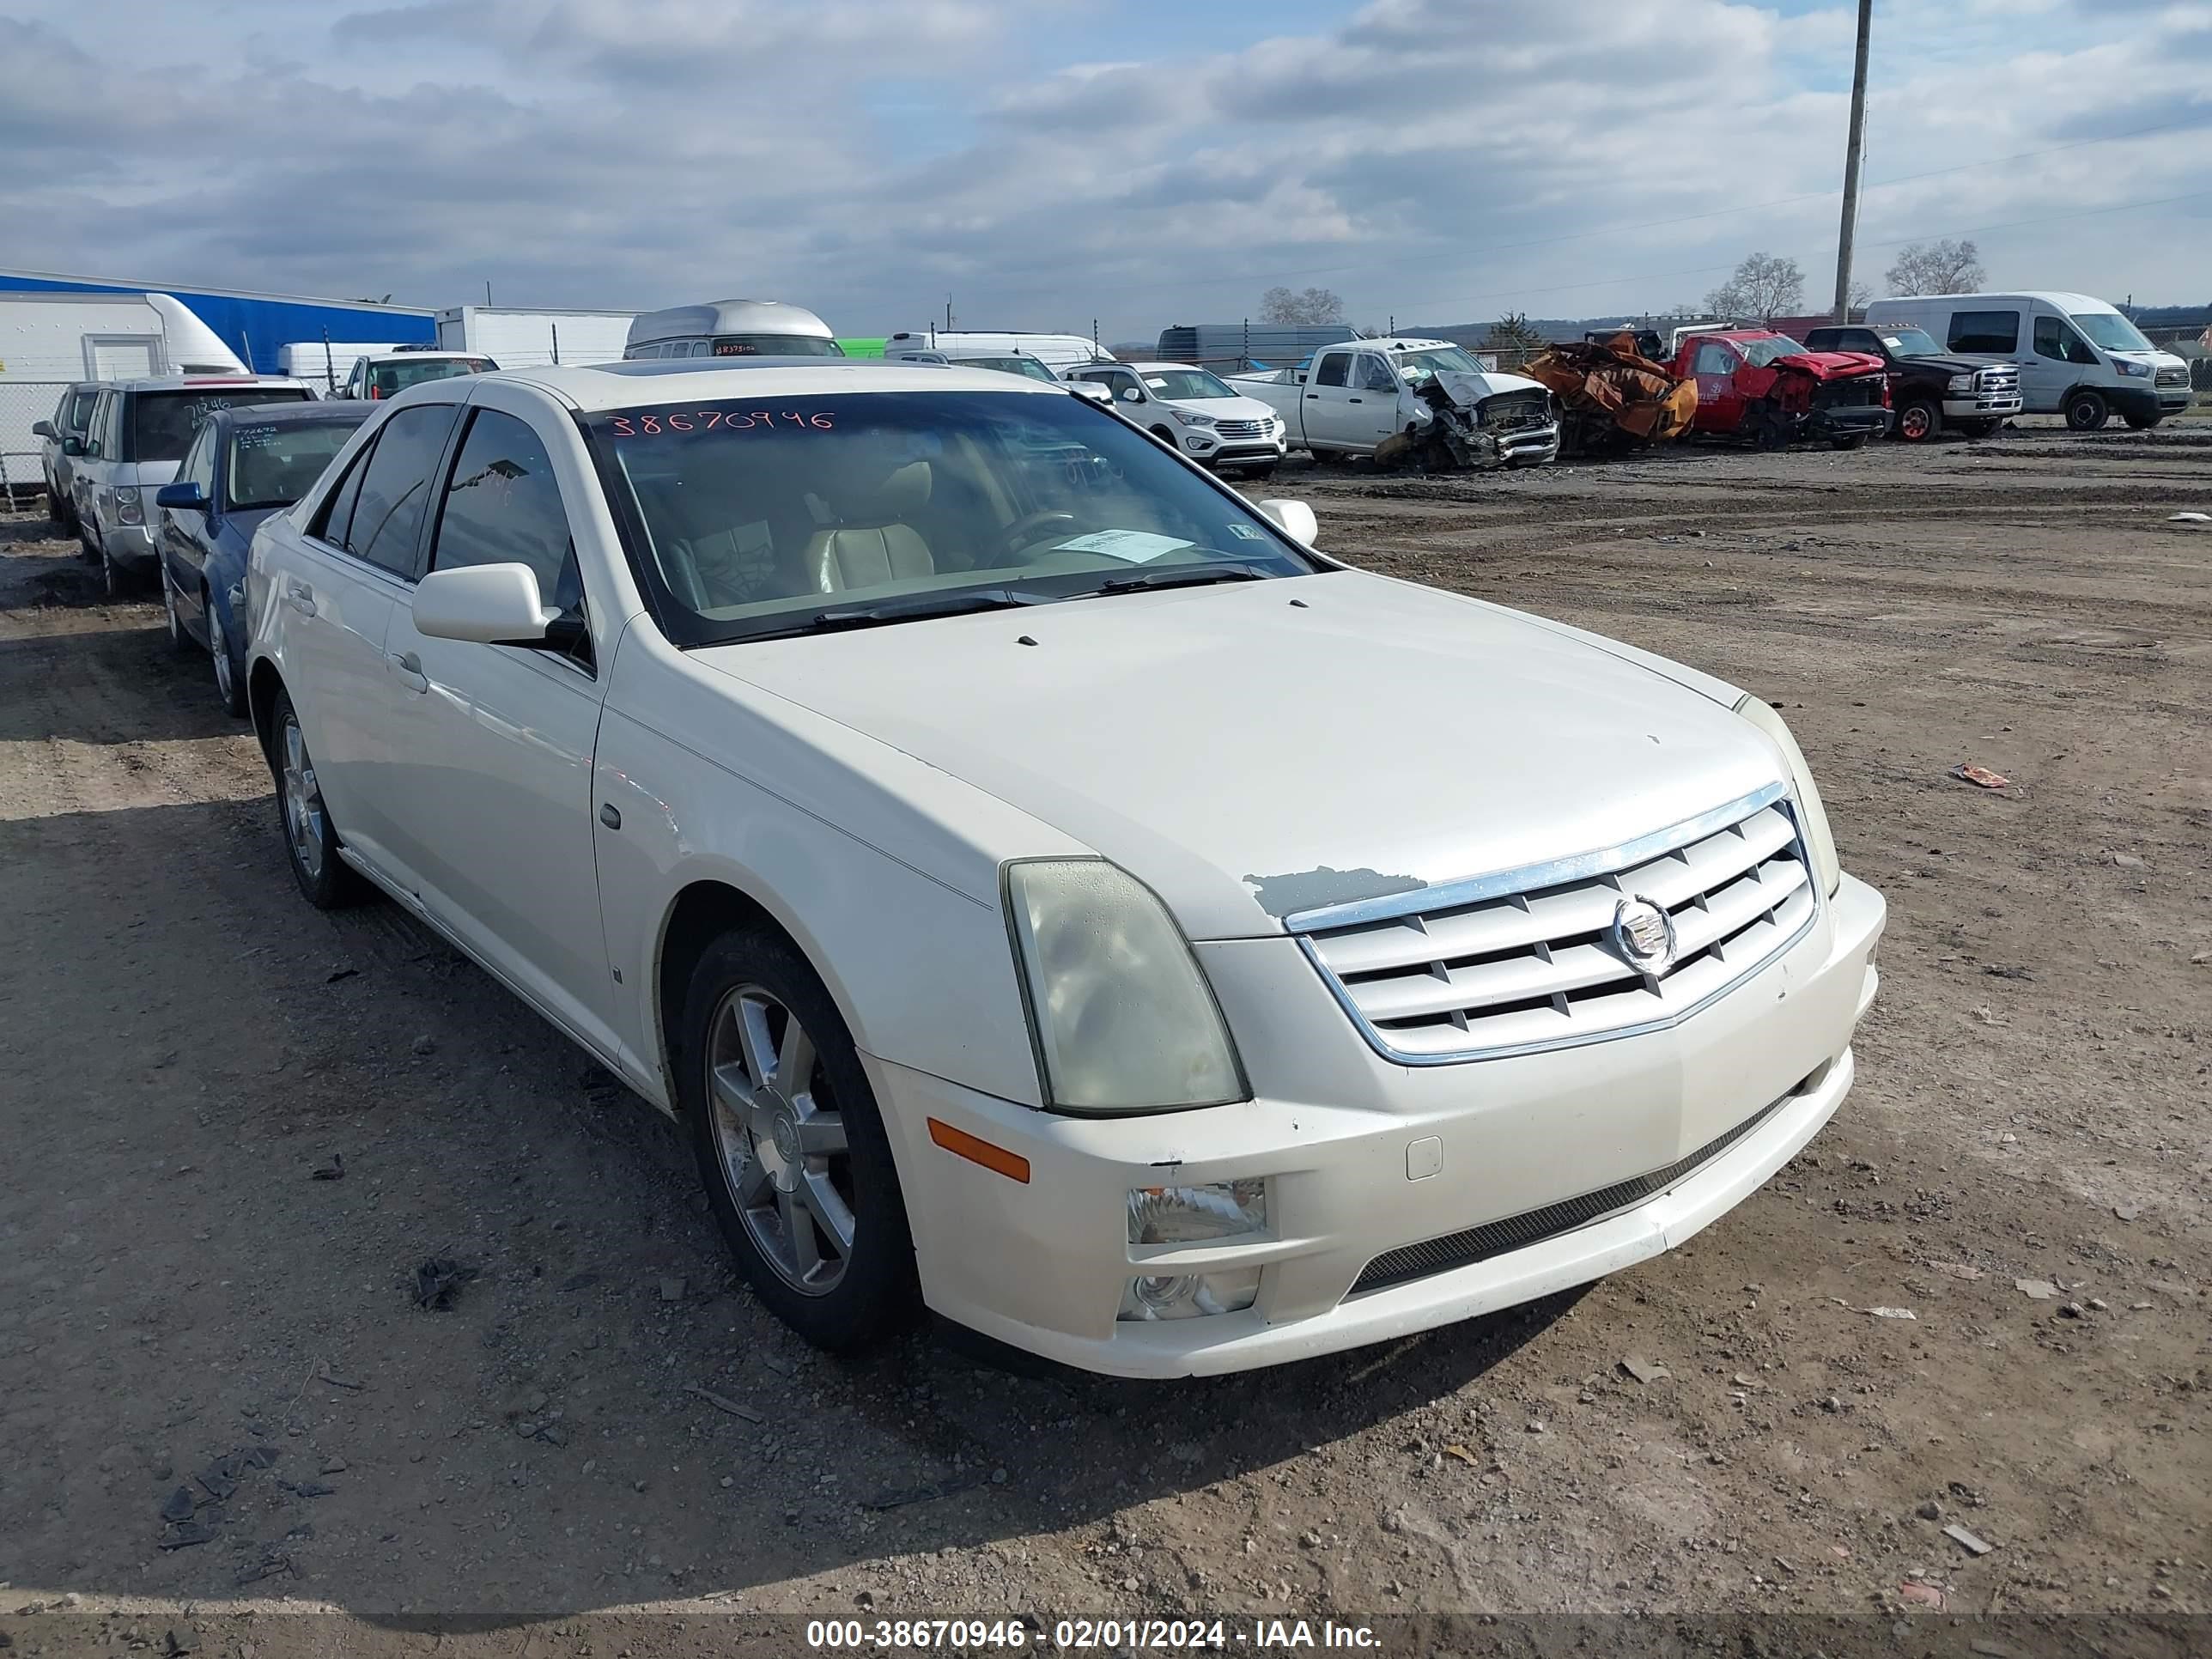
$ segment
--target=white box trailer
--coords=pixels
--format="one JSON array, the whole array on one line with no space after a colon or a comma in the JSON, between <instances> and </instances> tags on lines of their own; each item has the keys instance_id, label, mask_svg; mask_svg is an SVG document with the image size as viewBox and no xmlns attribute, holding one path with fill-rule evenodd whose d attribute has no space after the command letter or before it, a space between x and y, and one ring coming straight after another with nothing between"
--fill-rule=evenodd
<instances>
[{"instance_id":1,"label":"white box trailer","mask_svg":"<svg viewBox=\"0 0 2212 1659\"><path fill-rule=\"evenodd\" d=\"M164 294L65 290L0 291L0 498L43 487L39 440L29 428L53 414L65 386L78 381L142 379L172 374L245 374L244 363L203 321L173 297Z\"/></svg>"},{"instance_id":2,"label":"white box trailer","mask_svg":"<svg viewBox=\"0 0 2212 1659\"><path fill-rule=\"evenodd\" d=\"M503 368L543 366L554 363L574 365L621 361L635 312L625 311L467 306L442 309L438 314L439 349L489 356Z\"/></svg>"}]
</instances>

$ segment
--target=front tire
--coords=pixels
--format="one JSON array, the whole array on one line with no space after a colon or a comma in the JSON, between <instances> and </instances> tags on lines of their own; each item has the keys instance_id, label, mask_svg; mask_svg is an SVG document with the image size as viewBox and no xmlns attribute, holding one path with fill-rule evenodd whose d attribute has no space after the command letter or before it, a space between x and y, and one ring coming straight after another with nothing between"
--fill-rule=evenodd
<instances>
[{"instance_id":1,"label":"front tire","mask_svg":"<svg viewBox=\"0 0 2212 1659\"><path fill-rule=\"evenodd\" d=\"M57 532L66 532L70 527L66 511L63 504L60 492L50 486L46 492L46 506L49 522Z\"/></svg>"},{"instance_id":2,"label":"front tire","mask_svg":"<svg viewBox=\"0 0 2212 1659\"><path fill-rule=\"evenodd\" d=\"M2094 391L2078 391L2069 398L2064 416L2069 428L2077 431L2095 431L2104 428L2109 417L2109 405L2102 395Z\"/></svg>"},{"instance_id":3,"label":"front tire","mask_svg":"<svg viewBox=\"0 0 2212 1659\"><path fill-rule=\"evenodd\" d=\"M2136 430L2147 430L2154 428L2160 425L2164 418L2163 411L2148 416L2128 415L2124 417L2128 427Z\"/></svg>"},{"instance_id":4,"label":"front tire","mask_svg":"<svg viewBox=\"0 0 2212 1659\"><path fill-rule=\"evenodd\" d=\"M323 799L311 757L289 693L279 690L271 715L270 765L275 777L276 799L289 860L304 897L319 909L336 909L357 902L365 892L365 883L338 854L339 840Z\"/></svg>"},{"instance_id":5,"label":"front tire","mask_svg":"<svg viewBox=\"0 0 2212 1659\"><path fill-rule=\"evenodd\" d=\"M818 976L787 939L763 927L728 932L708 946L691 975L682 1018L678 1089L708 1200L741 1272L763 1304L811 1344L836 1352L867 1347L905 1325L920 1301L914 1251L890 1144L872 1091L841 1014Z\"/></svg>"},{"instance_id":6,"label":"front tire","mask_svg":"<svg viewBox=\"0 0 2212 1659\"><path fill-rule=\"evenodd\" d=\"M1915 398L1907 400L1898 410L1894 429L1897 438L1906 442L1923 442L1936 436L1942 428L1942 418L1939 406L1930 398Z\"/></svg>"}]
</instances>

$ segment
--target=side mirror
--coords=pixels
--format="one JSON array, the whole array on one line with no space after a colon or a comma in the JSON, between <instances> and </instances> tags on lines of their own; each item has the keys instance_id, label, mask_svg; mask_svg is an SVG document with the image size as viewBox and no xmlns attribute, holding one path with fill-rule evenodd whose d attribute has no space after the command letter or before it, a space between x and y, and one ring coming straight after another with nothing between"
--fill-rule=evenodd
<instances>
[{"instance_id":1,"label":"side mirror","mask_svg":"<svg viewBox=\"0 0 2212 1659\"><path fill-rule=\"evenodd\" d=\"M1268 498L1257 502L1257 510L1296 541L1309 546L1316 544L1318 526L1315 510L1306 502L1296 499Z\"/></svg>"},{"instance_id":2,"label":"side mirror","mask_svg":"<svg viewBox=\"0 0 2212 1659\"><path fill-rule=\"evenodd\" d=\"M156 507L170 510L193 510L205 513L210 509L210 504L201 485L191 482L179 482L163 485L157 490L155 499Z\"/></svg>"},{"instance_id":3,"label":"side mirror","mask_svg":"<svg viewBox=\"0 0 2212 1659\"><path fill-rule=\"evenodd\" d=\"M518 562L430 571L417 584L411 607L415 628L424 636L489 644L544 647L549 626L557 616L544 605L534 570Z\"/></svg>"},{"instance_id":4,"label":"side mirror","mask_svg":"<svg viewBox=\"0 0 2212 1659\"><path fill-rule=\"evenodd\" d=\"M62 441L62 452L64 455L70 457L82 457L85 452L83 442L79 439L72 437L65 437Z\"/></svg>"},{"instance_id":5,"label":"side mirror","mask_svg":"<svg viewBox=\"0 0 2212 1659\"><path fill-rule=\"evenodd\" d=\"M1119 395L1122 402L1139 403L1144 401L1144 395L1140 389L1133 386L1127 386L1121 389Z\"/></svg>"},{"instance_id":6,"label":"side mirror","mask_svg":"<svg viewBox=\"0 0 2212 1659\"><path fill-rule=\"evenodd\" d=\"M43 439L52 440L57 437L56 430L49 421L40 420L33 423L31 428L32 434Z\"/></svg>"}]
</instances>

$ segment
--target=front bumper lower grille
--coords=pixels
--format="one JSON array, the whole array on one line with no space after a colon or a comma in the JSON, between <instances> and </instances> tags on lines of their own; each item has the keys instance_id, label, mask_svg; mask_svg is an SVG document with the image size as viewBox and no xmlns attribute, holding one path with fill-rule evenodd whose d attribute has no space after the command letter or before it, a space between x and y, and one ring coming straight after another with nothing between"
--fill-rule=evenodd
<instances>
[{"instance_id":1,"label":"front bumper lower grille","mask_svg":"<svg viewBox=\"0 0 2212 1659\"><path fill-rule=\"evenodd\" d=\"M1371 1260L1348 1292L1354 1297L1449 1272L1534 1245L1601 1220L1658 1194L1717 1156L1768 1120L1790 1097L1784 1097L1680 1159L1662 1168L1576 1197L1449 1235L1392 1249Z\"/></svg>"}]
</instances>

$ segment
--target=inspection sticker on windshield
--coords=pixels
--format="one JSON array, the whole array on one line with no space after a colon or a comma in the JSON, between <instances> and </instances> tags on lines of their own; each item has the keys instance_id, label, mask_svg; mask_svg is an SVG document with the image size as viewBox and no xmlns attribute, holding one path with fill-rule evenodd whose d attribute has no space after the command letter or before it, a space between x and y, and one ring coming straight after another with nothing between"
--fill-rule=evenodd
<instances>
[{"instance_id":1,"label":"inspection sticker on windshield","mask_svg":"<svg viewBox=\"0 0 2212 1659\"><path fill-rule=\"evenodd\" d=\"M1242 523L1231 522L1225 526L1231 534L1239 538L1256 542L1263 542L1267 539L1263 532L1253 526Z\"/></svg>"},{"instance_id":2,"label":"inspection sticker on windshield","mask_svg":"<svg viewBox=\"0 0 2212 1659\"><path fill-rule=\"evenodd\" d=\"M1150 562L1173 550L1190 547L1189 541L1160 534L1129 530L1109 530L1095 532L1058 544L1057 550L1091 551L1132 563Z\"/></svg>"}]
</instances>

